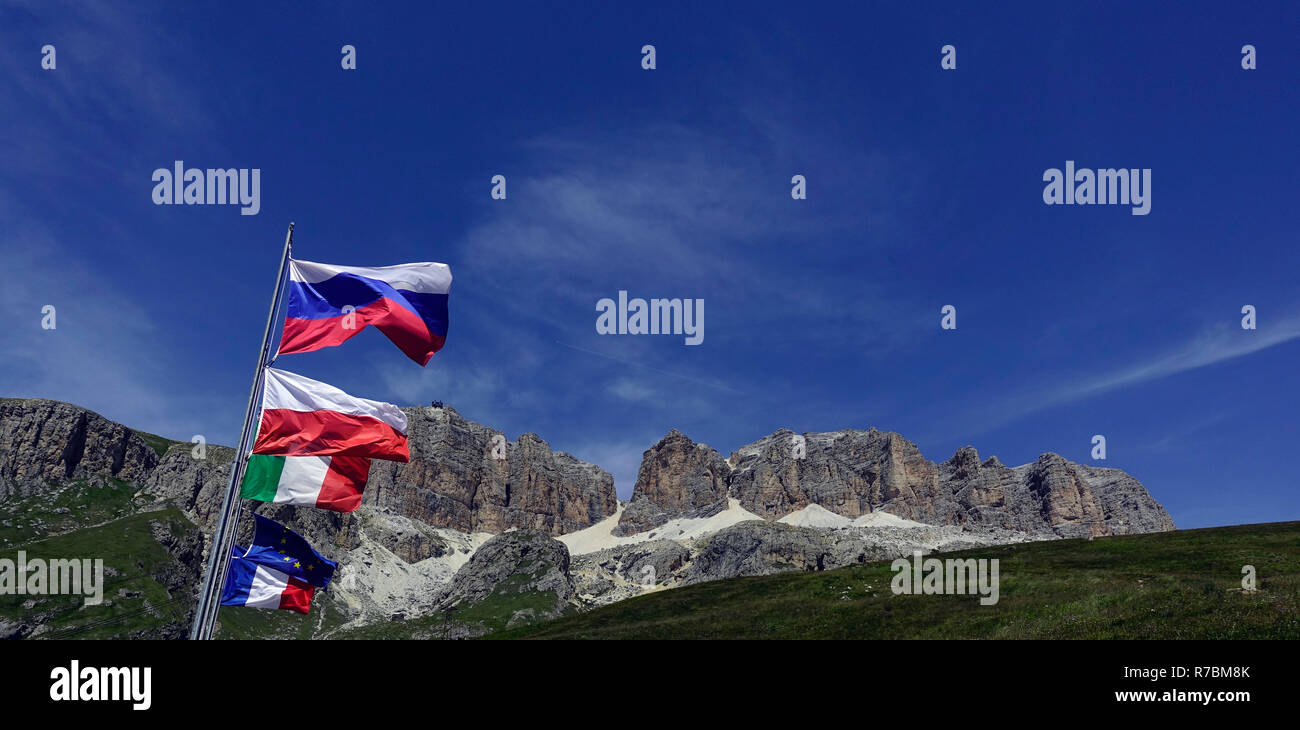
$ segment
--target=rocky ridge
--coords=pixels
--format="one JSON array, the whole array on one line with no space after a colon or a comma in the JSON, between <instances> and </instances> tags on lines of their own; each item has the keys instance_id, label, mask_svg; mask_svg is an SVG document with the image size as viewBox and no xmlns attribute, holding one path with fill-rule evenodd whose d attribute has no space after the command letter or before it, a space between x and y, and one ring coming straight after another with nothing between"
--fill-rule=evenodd
<instances>
[{"instance_id":1,"label":"rocky ridge","mask_svg":"<svg viewBox=\"0 0 1300 730\"><path fill-rule=\"evenodd\" d=\"M716 451L674 431L645 453L632 498L622 516L615 534L626 535L647 531L673 519L702 515L724 508L729 498L737 499L743 508L766 520L775 520L814 504L850 519L880 511L918 522L936 525L964 525L995 528L1045 536L1082 537L1174 530L1170 517L1137 480L1120 470L1075 464L1053 453L1044 454L1032 463L1010 469L994 457L982 461L974 447L962 447L945 463L930 462L915 445L895 432L849 430L797 435L784 429L736 450L724 461Z\"/></svg>"},{"instance_id":2,"label":"rocky ridge","mask_svg":"<svg viewBox=\"0 0 1300 730\"><path fill-rule=\"evenodd\" d=\"M411 463L375 462L362 507L349 515L269 504L256 509L302 533L341 569L324 599L346 614L349 628L443 614L476 617L481 603L504 606L514 624L689 583L790 570L821 570L909 554L1060 537L1085 537L1173 529L1172 520L1135 479L1119 470L1074 464L1053 453L1012 469L965 446L946 462L932 463L900 435L873 430L802 434L805 454L794 451L795 434L785 429L736 450L728 458L674 430L644 454L632 500L618 503L609 473L557 451L531 433L510 444L500 432L466 420L451 408L408 408ZM141 434L78 407L52 401L0 399L0 501L28 510L46 494L77 503L96 490L121 494L106 517L173 503L206 534L210 533L234 451L209 444L203 459L195 458L191 446ZM504 627L479 619L417 634L459 639ZM195 584L201 567L200 549L167 549L184 557ZM76 529L75 522L45 519L31 529ZM556 535L582 548L575 554ZM569 540L578 532L596 539ZM167 585L186 583L170 574Z\"/></svg>"}]
</instances>

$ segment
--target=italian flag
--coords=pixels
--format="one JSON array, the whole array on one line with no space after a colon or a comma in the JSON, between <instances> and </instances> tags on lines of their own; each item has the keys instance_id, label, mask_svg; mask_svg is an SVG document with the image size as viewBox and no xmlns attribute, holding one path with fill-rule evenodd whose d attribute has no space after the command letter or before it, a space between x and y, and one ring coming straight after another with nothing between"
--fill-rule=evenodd
<instances>
[{"instance_id":1,"label":"italian flag","mask_svg":"<svg viewBox=\"0 0 1300 730\"><path fill-rule=\"evenodd\" d=\"M293 457L253 454L249 459L241 487L241 497L271 503L305 506L345 513L353 511L360 505L370 466L370 460L362 457L332 456L313 456Z\"/></svg>"},{"instance_id":2,"label":"italian flag","mask_svg":"<svg viewBox=\"0 0 1300 730\"><path fill-rule=\"evenodd\" d=\"M277 610L289 610L303 614L308 614L315 588L308 583L279 571L242 558L237 554L233 554L220 605L239 606ZM243 549L236 545L235 553Z\"/></svg>"}]
</instances>

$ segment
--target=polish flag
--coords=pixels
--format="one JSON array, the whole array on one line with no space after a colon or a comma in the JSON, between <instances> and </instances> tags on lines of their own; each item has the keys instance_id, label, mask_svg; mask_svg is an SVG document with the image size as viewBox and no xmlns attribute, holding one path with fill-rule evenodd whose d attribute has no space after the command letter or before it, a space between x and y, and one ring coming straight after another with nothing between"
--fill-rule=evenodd
<instances>
[{"instance_id":1,"label":"polish flag","mask_svg":"<svg viewBox=\"0 0 1300 730\"><path fill-rule=\"evenodd\" d=\"M259 430L252 453L286 456L346 456L406 462L410 459L407 437L407 419L398 407L391 404L354 397L328 384L275 368L266 368Z\"/></svg>"}]
</instances>

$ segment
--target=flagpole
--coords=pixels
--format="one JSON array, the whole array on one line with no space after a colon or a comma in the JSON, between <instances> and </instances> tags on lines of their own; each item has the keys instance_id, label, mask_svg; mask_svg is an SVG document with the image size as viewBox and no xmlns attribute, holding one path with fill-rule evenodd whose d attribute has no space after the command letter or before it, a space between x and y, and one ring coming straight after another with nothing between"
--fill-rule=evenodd
<instances>
[{"instance_id":1,"label":"flagpole","mask_svg":"<svg viewBox=\"0 0 1300 730\"><path fill-rule=\"evenodd\" d=\"M254 425L254 416L264 380L274 321L280 306L284 287L285 272L291 253L294 225L291 221L288 230L256 370L246 409L235 458L231 465L229 482L213 534L212 544L189 637L192 640L208 640L212 635L220 602L220 597L229 565L231 548L237 525L239 501L238 492L249 455L250 432Z\"/></svg>"}]
</instances>

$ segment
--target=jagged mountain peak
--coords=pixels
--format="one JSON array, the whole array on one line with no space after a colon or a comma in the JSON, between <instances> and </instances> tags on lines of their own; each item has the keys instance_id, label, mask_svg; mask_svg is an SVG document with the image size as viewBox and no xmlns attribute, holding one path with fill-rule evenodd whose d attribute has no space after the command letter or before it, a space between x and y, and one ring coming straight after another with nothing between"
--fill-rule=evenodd
<instances>
[{"instance_id":1,"label":"jagged mountain peak","mask_svg":"<svg viewBox=\"0 0 1300 730\"><path fill-rule=\"evenodd\" d=\"M775 520L814 504L852 520L879 510L921 523L983 526L1046 535L1079 536L1173 529L1173 521L1137 480L1119 470L1074 464L1057 454L1045 453L1032 463L1009 469L995 456L982 462L974 446L960 447L949 460L937 464L926 459L915 444L896 432L851 429L801 434L803 443L796 443L793 431L784 428L736 449L725 462L729 472L710 467L717 455L712 449L688 456L667 438L645 452L634 493L615 533L628 536L682 517L707 516L725 507L728 499L736 499L743 508L767 520Z\"/></svg>"}]
</instances>

